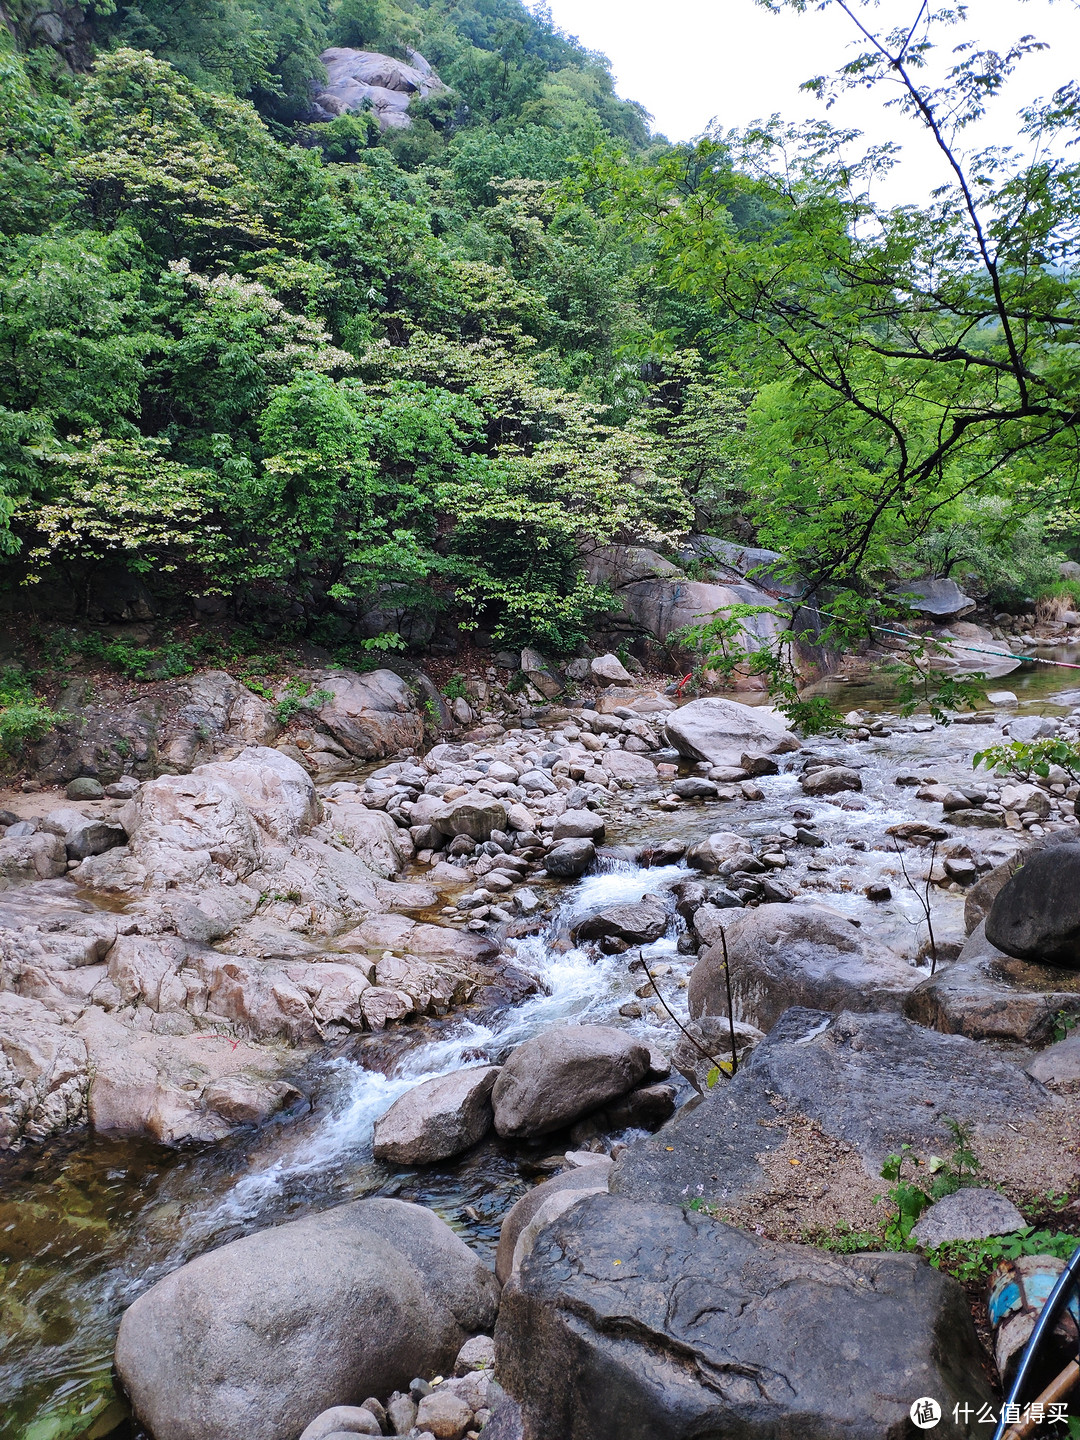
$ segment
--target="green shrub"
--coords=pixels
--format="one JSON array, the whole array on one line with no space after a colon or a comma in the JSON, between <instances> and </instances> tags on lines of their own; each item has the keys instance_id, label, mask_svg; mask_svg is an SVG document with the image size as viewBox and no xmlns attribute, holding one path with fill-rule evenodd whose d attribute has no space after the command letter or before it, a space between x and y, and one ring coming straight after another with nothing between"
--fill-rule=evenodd
<instances>
[{"instance_id":1,"label":"green shrub","mask_svg":"<svg viewBox=\"0 0 1080 1440\"><path fill-rule=\"evenodd\" d=\"M41 698L35 695L27 678L21 671L13 667L7 667L0 674L0 753L11 759L17 758L28 744L38 742L66 717L50 707Z\"/></svg>"}]
</instances>

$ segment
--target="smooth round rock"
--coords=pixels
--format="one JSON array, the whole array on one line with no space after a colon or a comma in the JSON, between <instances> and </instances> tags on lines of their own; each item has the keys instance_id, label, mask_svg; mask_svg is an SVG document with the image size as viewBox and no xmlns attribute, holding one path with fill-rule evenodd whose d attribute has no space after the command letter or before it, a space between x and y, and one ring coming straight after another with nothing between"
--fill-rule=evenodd
<instances>
[{"instance_id":1,"label":"smooth round rock","mask_svg":"<svg viewBox=\"0 0 1080 1440\"><path fill-rule=\"evenodd\" d=\"M105 794L104 788L99 781L91 777L82 776L72 780L66 786L65 793L68 799L75 800L97 800L103 798Z\"/></svg>"},{"instance_id":2,"label":"smooth round rock","mask_svg":"<svg viewBox=\"0 0 1080 1440\"><path fill-rule=\"evenodd\" d=\"M986 938L998 949L1019 959L1072 968L1080 968L1080 842L1056 845L1033 853L994 898L986 922Z\"/></svg>"},{"instance_id":3,"label":"smooth round rock","mask_svg":"<svg viewBox=\"0 0 1080 1440\"><path fill-rule=\"evenodd\" d=\"M382 1435L382 1430L376 1417L369 1409L353 1406L335 1406L320 1413L302 1432L299 1440L332 1440L338 1436L359 1434L373 1436Z\"/></svg>"}]
</instances>

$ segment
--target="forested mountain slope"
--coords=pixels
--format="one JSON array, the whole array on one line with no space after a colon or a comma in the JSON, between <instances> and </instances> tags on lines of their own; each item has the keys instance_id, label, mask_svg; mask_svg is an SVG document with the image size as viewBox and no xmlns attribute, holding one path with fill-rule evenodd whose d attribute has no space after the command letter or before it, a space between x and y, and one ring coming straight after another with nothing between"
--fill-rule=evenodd
<instances>
[{"instance_id":1,"label":"forested mountain slope","mask_svg":"<svg viewBox=\"0 0 1080 1440\"><path fill-rule=\"evenodd\" d=\"M780 549L798 574L866 601L925 571L956 576L992 607L1031 601L1075 542L1074 288L1069 202L1077 180L1064 137L1076 123L1076 96L1063 91L1022 123L1045 142L1036 165L1002 156L967 169L945 135L966 133L1017 59L972 49L941 92L910 90L913 122L946 115L938 131L959 181L921 209L881 210L867 198L888 154L851 163L842 133L780 125L677 147L650 135L642 108L616 97L608 66L516 0L164 0L50 9L18 0L0 65L0 542L5 596L15 605L78 619L102 576L135 576L189 615L192 597L324 641L397 648L478 623L494 642L574 650L611 599L586 581L582 549L616 540L661 547L692 528ZM399 114L314 107L331 47L371 50L374 69L421 65L439 77L399 103ZM862 68L876 85L901 73L872 52Z\"/></svg>"},{"instance_id":2,"label":"forested mountain slope","mask_svg":"<svg viewBox=\"0 0 1080 1440\"><path fill-rule=\"evenodd\" d=\"M11 588L76 595L98 565L118 563L174 589L247 596L246 604L350 628L357 616L377 611L375 630L429 633L432 614L449 603L490 609L511 641L537 635L560 648L575 644L595 603L579 575L577 536L660 535L685 526L689 513L673 468L660 466L655 429L640 418L656 301L637 280L633 250L582 194L564 190L576 157L601 146L638 150L648 138L640 109L616 99L607 67L512 0L399 7L345 1L335 13L318 4L127 6L85 18L95 40L92 69L73 74L53 46L11 47L2 62L4 278L0 309L0 424L5 548ZM314 126L305 119L327 42L421 48L450 88L413 108L410 128L381 134L365 113Z\"/></svg>"}]
</instances>

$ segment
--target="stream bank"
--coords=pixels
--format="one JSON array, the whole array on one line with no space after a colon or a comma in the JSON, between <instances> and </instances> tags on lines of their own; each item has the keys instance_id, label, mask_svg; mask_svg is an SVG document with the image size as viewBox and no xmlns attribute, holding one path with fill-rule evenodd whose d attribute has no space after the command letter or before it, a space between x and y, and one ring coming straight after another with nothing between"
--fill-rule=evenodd
<instances>
[{"instance_id":1,"label":"stream bank","mask_svg":"<svg viewBox=\"0 0 1080 1440\"><path fill-rule=\"evenodd\" d=\"M438 800L452 806L455 774L475 765L537 764L553 788L488 799L531 805L540 831L513 831L538 843L495 848L503 855L538 850L502 895L533 890L539 914L505 910L497 891L462 909L496 867L475 840L442 900L396 911L399 939L428 924L458 937L493 938L496 968L513 972L513 992L444 1006L429 994L426 1010L364 1034L346 1026L306 1059L303 1043L277 1073L298 1097L275 1118L176 1149L90 1132L30 1144L4 1161L4 1194L13 1206L6 1255L5 1434L28 1440L90 1433L118 1417L110 1379L112 1343L120 1311L157 1279L199 1253L269 1225L356 1198L380 1195L422 1202L444 1217L482 1255L492 1257L502 1217L533 1181L556 1169L569 1143L608 1151L642 1136L595 1126L524 1145L488 1137L462 1158L411 1172L372 1160L374 1121L416 1083L474 1062L496 1063L524 1041L568 1020L619 1026L670 1057L680 1036L634 962L639 951L657 978L666 1002L685 1023L691 977L713 902L679 908L678 887L709 875L707 854L691 869L683 857L719 834L735 837L744 860L725 876L745 910L816 899L859 932L862 950L908 968L913 988L932 977L919 891L931 854L917 836L942 828L961 879L941 873L931 891L941 963L964 945L963 907L972 881L1015 853L1034 830L1068 829L1070 799L1047 793L1045 820L971 827L918 791L971 784L970 756L1016 716L1014 709L987 716L984 724L943 728L923 718L851 725L867 738L815 741L771 760L776 773L709 779L710 772L747 767L663 759L660 734L652 751L626 750L634 737L612 696L614 730L583 728L578 713L543 717L534 729L463 742L464 755L438 754L424 784L446 785ZM582 811L602 819L607 833L591 873L570 884L539 874L570 796L584 788L574 763L615 750L627 758L614 764L645 778L627 785L601 759L595 792L573 798ZM570 936L580 921L651 894L661 897L665 933L640 945L611 934L576 945ZM273 900L273 951L250 962L313 965L311 935L288 927L297 901ZM386 880L366 868L366 884L438 889L447 860L415 852ZM796 1235L837 1218L799 1198L770 1204ZM341 795L381 793L332 789L370 783L363 770L318 781L324 814L341 807ZM813 794L814 763L819 772L852 771L859 787ZM116 889L92 892L104 914L131 913L132 902ZM680 797L671 787L677 777L704 782L705 798ZM998 1045L1013 1063L1031 1050L1015 1038ZM891 827L916 826L899 851ZM681 1101L693 1092L677 1069L673 1076ZM643 852L672 863L648 866L633 858ZM991 818L990 796L969 808ZM872 886L891 895L874 902L864 892ZM625 690L618 701L656 700ZM580 743L585 733L603 742L597 750ZM313 948L329 956L327 934ZM105 871L108 851L90 873ZM214 1028L240 1023L221 1016Z\"/></svg>"}]
</instances>

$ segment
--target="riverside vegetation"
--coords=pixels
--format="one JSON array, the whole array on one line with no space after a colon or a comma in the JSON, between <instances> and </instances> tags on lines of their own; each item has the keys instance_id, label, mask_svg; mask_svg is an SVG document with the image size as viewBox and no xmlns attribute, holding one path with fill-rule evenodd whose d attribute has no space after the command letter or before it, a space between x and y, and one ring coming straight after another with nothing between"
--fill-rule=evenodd
<instances>
[{"instance_id":1,"label":"riverside vegetation","mask_svg":"<svg viewBox=\"0 0 1080 1440\"><path fill-rule=\"evenodd\" d=\"M771 124L673 147L614 89L606 64L513 0L238 0L44 9L26 0L6 12L0 159L0 563L8 622L0 679L0 1435L5 1440L338 1440L356 1434L497 1440L679 1440L688 1435L896 1436L918 1396L940 1400L944 1436L981 1435L1031 1325L1021 1308L987 1311L988 1281L1061 1266L1079 1227L1080 717L1076 693L1018 657L1076 657L1077 605L1073 87L1024 112L1037 158L957 148L1028 51L941 50L960 14L923 8L891 36L871 30L872 9L838 0L866 46L836 83L869 85L930 132L956 182L921 209L881 210L867 196L890 152L857 157L857 136Z\"/></svg>"}]
</instances>

